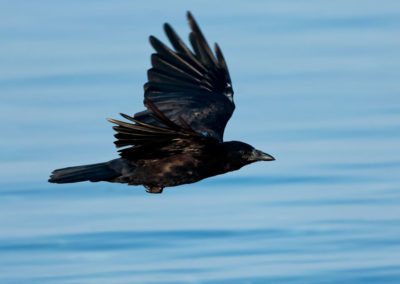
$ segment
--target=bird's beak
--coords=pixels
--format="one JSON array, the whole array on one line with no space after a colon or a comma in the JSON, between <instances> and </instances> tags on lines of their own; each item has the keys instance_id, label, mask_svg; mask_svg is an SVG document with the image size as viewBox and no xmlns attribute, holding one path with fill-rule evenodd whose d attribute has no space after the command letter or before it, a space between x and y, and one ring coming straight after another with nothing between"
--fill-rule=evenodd
<instances>
[{"instance_id":1,"label":"bird's beak","mask_svg":"<svg viewBox=\"0 0 400 284\"><path fill-rule=\"evenodd\" d=\"M254 161L274 161L275 159L274 157L268 154L261 151L255 149L252 153L251 158Z\"/></svg>"}]
</instances>

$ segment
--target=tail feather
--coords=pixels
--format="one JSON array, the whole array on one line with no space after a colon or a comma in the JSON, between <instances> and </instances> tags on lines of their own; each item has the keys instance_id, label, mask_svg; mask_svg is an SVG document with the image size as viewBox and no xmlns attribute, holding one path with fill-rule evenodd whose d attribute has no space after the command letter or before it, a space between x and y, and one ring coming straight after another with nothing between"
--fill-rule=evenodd
<instances>
[{"instance_id":1,"label":"tail feather","mask_svg":"<svg viewBox=\"0 0 400 284\"><path fill-rule=\"evenodd\" d=\"M102 163L87 165L79 166L57 169L53 171L48 181L52 183L70 183L86 181L90 181L94 182L101 181L108 181L119 176L119 173L110 167L108 162L104 162L106 163Z\"/></svg>"}]
</instances>

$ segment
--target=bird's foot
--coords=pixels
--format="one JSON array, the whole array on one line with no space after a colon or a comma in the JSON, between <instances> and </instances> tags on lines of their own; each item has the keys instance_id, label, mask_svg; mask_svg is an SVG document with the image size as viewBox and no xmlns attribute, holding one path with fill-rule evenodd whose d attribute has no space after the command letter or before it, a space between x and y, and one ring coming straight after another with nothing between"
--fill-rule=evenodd
<instances>
[{"instance_id":1,"label":"bird's foot","mask_svg":"<svg viewBox=\"0 0 400 284\"><path fill-rule=\"evenodd\" d=\"M146 192L154 194L161 194L163 191L163 187L157 186L150 186L144 185L145 189L146 187Z\"/></svg>"}]
</instances>

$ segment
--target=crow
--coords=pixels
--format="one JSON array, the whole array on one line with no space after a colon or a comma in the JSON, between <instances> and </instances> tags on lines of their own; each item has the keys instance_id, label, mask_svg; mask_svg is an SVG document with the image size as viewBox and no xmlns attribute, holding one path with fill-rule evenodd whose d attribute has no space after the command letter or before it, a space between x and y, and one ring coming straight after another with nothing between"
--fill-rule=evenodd
<instances>
[{"instance_id":1,"label":"crow","mask_svg":"<svg viewBox=\"0 0 400 284\"><path fill-rule=\"evenodd\" d=\"M133 185L143 185L148 193L162 193L164 188L196 182L209 177L237 170L246 165L259 161L269 161L276 160L272 156L254 148L246 143L237 141L223 142L223 136L226 125L233 113L235 107L231 80L226 62L219 46L215 43L214 54L191 13L187 11L187 18L191 30L189 39L192 49L187 46L168 23L164 24L164 30L173 48L167 46L154 36L148 38L155 51L151 56L151 67L147 73L148 80L144 87L144 105L147 109L132 116L120 113L125 120L108 119L114 126L116 140L114 143L119 150L120 158L102 163L57 169L52 172L49 183L70 183L86 181L96 182L103 181Z\"/></svg>"}]
</instances>

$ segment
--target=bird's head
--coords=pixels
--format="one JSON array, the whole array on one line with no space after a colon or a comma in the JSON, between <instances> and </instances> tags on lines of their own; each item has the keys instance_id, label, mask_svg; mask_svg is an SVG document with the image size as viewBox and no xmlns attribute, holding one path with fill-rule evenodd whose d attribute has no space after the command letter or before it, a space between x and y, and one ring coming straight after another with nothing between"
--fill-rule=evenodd
<instances>
[{"instance_id":1,"label":"bird's head","mask_svg":"<svg viewBox=\"0 0 400 284\"><path fill-rule=\"evenodd\" d=\"M231 164L235 164L240 167L254 162L261 161L272 161L276 159L273 156L256 149L250 145L242 142L236 141L232 141L228 142L224 142L225 146L226 155Z\"/></svg>"}]
</instances>

